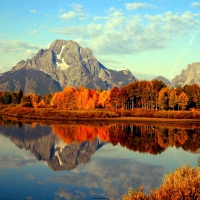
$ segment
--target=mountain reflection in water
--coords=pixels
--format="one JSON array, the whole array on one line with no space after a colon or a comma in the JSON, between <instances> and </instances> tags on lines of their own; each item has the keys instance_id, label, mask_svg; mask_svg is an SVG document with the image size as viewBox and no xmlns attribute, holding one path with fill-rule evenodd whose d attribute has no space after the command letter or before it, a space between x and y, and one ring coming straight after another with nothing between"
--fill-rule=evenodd
<instances>
[{"instance_id":1,"label":"mountain reflection in water","mask_svg":"<svg viewBox=\"0 0 200 200\"><path fill-rule=\"evenodd\" d=\"M189 129L184 127L178 127L177 125L153 126L154 125L136 124L131 125L123 124L99 124L83 125L71 124L73 125L66 124L46 126L46 125L41 126L37 123L33 123L31 125L23 125L19 122L5 122L0 127L0 132L10 138L13 143L21 149L23 148L30 151L38 160L44 160L52 170L58 171L63 170L71 170L76 168L76 166L82 163L86 163L90 161L92 155L100 148L107 143L110 143L115 146L119 144L124 147L132 151L143 153L149 153L155 155L160 154L165 151L169 147L181 148L186 151L197 153L200 147L200 128L197 127ZM20 128L16 128L12 127L12 129L8 128L11 123Z\"/></svg>"}]
</instances>

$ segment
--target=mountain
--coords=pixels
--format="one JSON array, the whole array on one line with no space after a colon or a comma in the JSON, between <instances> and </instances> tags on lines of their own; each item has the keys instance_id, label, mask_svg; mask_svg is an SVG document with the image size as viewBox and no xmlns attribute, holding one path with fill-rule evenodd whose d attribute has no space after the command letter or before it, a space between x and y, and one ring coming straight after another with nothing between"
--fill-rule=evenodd
<instances>
[{"instance_id":1,"label":"mountain","mask_svg":"<svg viewBox=\"0 0 200 200\"><path fill-rule=\"evenodd\" d=\"M33 69L29 69L21 68L22 69L7 72L3 74L0 77L0 91L16 91L16 92L20 90L25 91L25 93L38 93L42 95L44 95L48 93L52 93L63 90L61 89L60 83L51 78L50 76L41 71Z\"/></svg>"},{"instance_id":2,"label":"mountain","mask_svg":"<svg viewBox=\"0 0 200 200\"><path fill-rule=\"evenodd\" d=\"M180 75L175 76L175 78L173 78L171 82L170 87L176 87L181 86L181 87L187 84L190 85L194 83L198 84L199 86L200 84L200 62L196 62L196 63L189 64L187 67L187 69L181 71Z\"/></svg>"},{"instance_id":3,"label":"mountain","mask_svg":"<svg viewBox=\"0 0 200 200\"><path fill-rule=\"evenodd\" d=\"M59 91L67 86L72 86L77 87L79 86L97 89L110 89L115 86L120 87L136 80L132 73L128 70L117 71L109 69L102 65L93 55L92 51L88 48L84 48L80 47L78 43L70 40L69 41L61 40L55 40L48 49L44 50L44 49L39 50L37 54L31 59L25 61L23 60L19 62L9 71L0 75L0 91L5 91L9 90L14 91L18 91L22 89L24 93L37 93L42 94L52 93L56 91Z\"/></svg>"},{"instance_id":4,"label":"mountain","mask_svg":"<svg viewBox=\"0 0 200 200\"><path fill-rule=\"evenodd\" d=\"M153 79L154 80L159 80L164 82L167 86L170 85L170 81L166 78L162 76L158 76Z\"/></svg>"},{"instance_id":5,"label":"mountain","mask_svg":"<svg viewBox=\"0 0 200 200\"><path fill-rule=\"evenodd\" d=\"M134 76L136 77L138 81L143 80L149 80L149 81L153 79L155 79L153 78L157 76L154 74L146 73L138 72L134 72Z\"/></svg>"}]
</instances>

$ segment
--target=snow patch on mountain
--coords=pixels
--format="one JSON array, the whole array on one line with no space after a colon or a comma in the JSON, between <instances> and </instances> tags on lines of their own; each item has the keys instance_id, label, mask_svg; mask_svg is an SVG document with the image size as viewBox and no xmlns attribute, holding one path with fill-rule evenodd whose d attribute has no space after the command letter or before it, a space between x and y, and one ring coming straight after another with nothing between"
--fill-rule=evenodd
<instances>
[{"instance_id":1,"label":"snow patch on mountain","mask_svg":"<svg viewBox=\"0 0 200 200\"><path fill-rule=\"evenodd\" d=\"M57 59L59 59L60 61L62 53L65 47L65 45L62 45L60 53L57 55Z\"/></svg>"},{"instance_id":2,"label":"snow patch on mountain","mask_svg":"<svg viewBox=\"0 0 200 200\"><path fill-rule=\"evenodd\" d=\"M57 60L56 63L57 68L62 69L60 70L65 70L69 68L70 67L65 61L63 57L62 60Z\"/></svg>"},{"instance_id":3,"label":"snow patch on mountain","mask_svg":"<svg viewBox=\"0 0 200 200\"><path fill-rule=\"evenodd\" d=\"M70 67L65 61L63 57L62 59L62 55L64 48L65 50L65 45L62 45L61 50L59 54L56 54L56 67L62 70L65 70L69 68Z\"/></svg>"}]
</instances>

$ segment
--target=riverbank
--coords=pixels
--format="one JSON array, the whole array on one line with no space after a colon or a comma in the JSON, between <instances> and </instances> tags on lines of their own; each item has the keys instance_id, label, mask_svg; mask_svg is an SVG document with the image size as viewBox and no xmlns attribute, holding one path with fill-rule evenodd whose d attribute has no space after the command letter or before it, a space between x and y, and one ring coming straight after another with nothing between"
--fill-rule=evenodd
<instances>
[{"instance_id":1,"label":"riverbank","mask_svg":"<svg viewBox=\"0 0 200 200\"><path fill-rule=\"evenodd\" d=\"M53 121L95 121L99 122L103 121L107 121L112 122L110 121L131 122L142 122L155 123L153 122L160 123L164 122L171 123L175 123L179 122L184 123L200 122L200 111L156 111L141 109L136 109L128 111L110 110L101 109L87 110L61 110L50 108L31 108L16 106L9 106L0 108L0 115L17 120L29 120L44 121L48 120Z\"/></svg>"}]
</instances>

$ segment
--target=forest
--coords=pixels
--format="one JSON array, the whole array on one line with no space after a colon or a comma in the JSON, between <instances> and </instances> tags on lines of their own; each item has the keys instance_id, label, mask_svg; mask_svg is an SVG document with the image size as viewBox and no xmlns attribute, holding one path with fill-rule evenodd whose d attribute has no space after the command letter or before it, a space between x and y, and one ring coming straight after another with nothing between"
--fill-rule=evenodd
<instances>
[{"instance_id":1,"label":"forest","mask_svg":"<svg viewBox=\"0 0 200 200\"><path fill-rule=\"evenodd\" d=\"M131 110L135 108L142 108L148 110L185 110L200 109L200 87L196 84L190 85L186 85L183 87L171 88L161 81L157 80L149 81L143 80L134 82L120 88L115 87L109 90L97 90L79 87L77 88L71 87L65 87L62 92L57 92L53 94L48 94L44 96L36 94L23 94L22 89L18 92L0 92L0 104L4 105L14 105L18 104L24 107L42 108L49 107L57 109L73 110L86 109L104 108L108 109L125 110Z\"/></svg>"}]
</instances>

